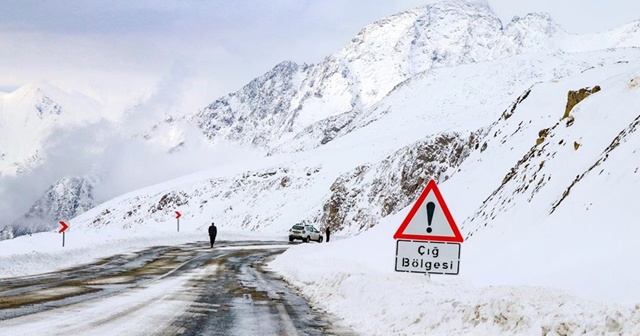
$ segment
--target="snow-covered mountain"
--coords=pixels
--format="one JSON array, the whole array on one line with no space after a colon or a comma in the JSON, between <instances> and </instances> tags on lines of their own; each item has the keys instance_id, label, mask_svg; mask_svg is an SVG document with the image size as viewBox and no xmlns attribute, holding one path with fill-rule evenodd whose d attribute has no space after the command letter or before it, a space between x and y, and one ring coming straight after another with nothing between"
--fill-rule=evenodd
<instances>
[{"instance_id":1,"label":"snow-covered mountain","mask_svg":"<svg viewBox=\"0 0 640 336\"><path fill-rule=\"evenodd\" d=\"M163 223L179 208L185 210L184 219L196 228L216 217L224 227L270 232L286 230L294 221L308 221L341 229L346 233L355 233L373 226L381 218L397 212L409 204L427 178L434 177L443 182L452 176L468 155L487 147L482 135L492 133L494 122L539 83L557 82L599 69L617 69L621 66L632 67L639 59L640 52L633 47L638 41L638 24L634 23L605 33L588 35L568 35L545 14L531 14L503 25L489 7L478 3L453 1L425 6L380 20L366 27L345 47L315 66L284 62L238 91L215 101L189 118L167 117L141 137L151 143L163 143L169 152L180 152L187 142L187 122L193 122L213 143L231 142L268 149L268 156L240 165L220 165L208 172L128 194L94 208L76 219L77 226L88 228L116 226L122 228L148 227L152 222Z\"/></svg>"},{"instance_id":2,"label":"snow-covered mountain","mask_svg":"<svg viewBox=\"0 0 640 336\"><path fill-rule=\"evenodd\" d=\"M62 183L72 183L76 176L95 176L91 204L104 201L125 192L161 181L169 176L173 177L198 170L203 164L190 163L181 171L179 164L171 165L172 159L181 159L199 151L198 155L210 150L211 146L194 149L194 144L205 143L200 131L190 132L188 127L182 127L176 135L162 128L164 138L145 139L143 131L149 126L150 105L149 101L154 99L153 95L147 92L136 94L133 103L118 105L107 105L76 91L66 91L46 82L36 82L21 87L0 97L0 210L4 215L0 220L0 228L12 234L0 235L0 239L18 234L46 230L56 225L58 219L69 219L90 208L85 206L78 207L73 193L55 200L50 198L50 190ZM177 155L168 155L183 148L173 144L183 135L190 140L191 149ZM154 176L146 172L146 164L155 163ZM33 209L46 208L46 215L34 215ZM79 212L67 212L69 208L77 208Z\"/></svg>"},{"instance_id":3,"label":"snow-covered mountain","mask_svg":"<svg viewBox=\"0 0 640 336\"><path fill-rule=\"evenodd\" d=\"M69 93L45 82L38 82L25 85L10 93L0 96L0 175L14 175L28 171L42 163L47 154L46 143L47 139L55 134L56 130L64 130L97 121L101 116L101 104L78 92Z\"/></svg>"},{"instance_id":4,"label":"snow-covered mountain","mask_svg":"<svg viewBox=\"0 0 640 336\"><path fill-rule=\"evenodd\" d=\"M278 151L289 151L309 147L308 142L317 147L335 138L335 133L349 127L356 118L391 92L397 85L414 76L434 69L481 62L523 54L559 55L569 53L635 46L640 42L639 21L602 34L575 35L567 33L546 14L529 14L504 25L488 5L477 2L455 1L436 3L388 17L368 25L343 48L316 65L300 65L290 62L283 62L236 92L220 98L196 114L192 119L212 141L227 139L268 148L278 147Z\"/></svg>"}]
</instances>

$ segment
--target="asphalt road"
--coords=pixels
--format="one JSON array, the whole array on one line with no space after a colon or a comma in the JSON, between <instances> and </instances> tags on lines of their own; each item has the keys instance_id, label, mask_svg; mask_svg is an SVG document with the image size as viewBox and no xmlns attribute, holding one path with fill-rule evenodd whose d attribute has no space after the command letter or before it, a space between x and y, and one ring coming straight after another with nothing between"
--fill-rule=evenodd
<instances>
[{"instance_id":1,"label":"asphalt road","mask_svg":"<svg viewBox=\"0 0 640 336\"><path fill-rule=\"evenodd\" d=\"M290 246L284 242L220 242L211 249L206 242L177 246L161 246L134 253L113 256L92 264L48 274L0 280L0 334L9 335L356 335L353 331L337 327L333 317L315 309L275 274L264 269L263 264Z\"/></svg>"}]
</instances>

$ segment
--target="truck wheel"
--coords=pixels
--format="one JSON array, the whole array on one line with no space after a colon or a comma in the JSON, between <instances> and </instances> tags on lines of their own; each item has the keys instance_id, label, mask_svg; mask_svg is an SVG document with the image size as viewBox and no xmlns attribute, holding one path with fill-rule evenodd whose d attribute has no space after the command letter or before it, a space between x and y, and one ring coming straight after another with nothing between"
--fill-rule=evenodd
<instances>
[{"instance_id":1,"label":"truck wheel","mask_svg":"<svg viewBox=\"0 0 640 336\"><path fill-rule=\"evenodd\" d=\"M321 236L320 235L317 241L318 243L322 243L323 241L323 237Z\"/></svg>"}]
</instances>

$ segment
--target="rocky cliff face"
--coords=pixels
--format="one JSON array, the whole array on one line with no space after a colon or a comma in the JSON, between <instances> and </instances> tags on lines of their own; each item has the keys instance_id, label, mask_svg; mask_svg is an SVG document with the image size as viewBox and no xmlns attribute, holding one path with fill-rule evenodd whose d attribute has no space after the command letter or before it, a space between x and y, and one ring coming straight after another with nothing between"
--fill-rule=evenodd
<instances>
[{"instance_id":1,"label":"rocky cliff face","mask_svg":"<svg viewBox=\"0 0 640 336\"><path fill-rule=\"evenodd\" d=\"M456 168L464 161L471 151L479 149L479 142L485 132L481 130L469 133L444 133L432 136L399 150L380 162L361 166L340 176L331 186L329 195L317 217L310 221L324 227L328 226L337 231L345 231L358 232L374 226L381 218L397 212L415 201L430 179L443 182L456 172Z\"/></svg>"}]
</instances>

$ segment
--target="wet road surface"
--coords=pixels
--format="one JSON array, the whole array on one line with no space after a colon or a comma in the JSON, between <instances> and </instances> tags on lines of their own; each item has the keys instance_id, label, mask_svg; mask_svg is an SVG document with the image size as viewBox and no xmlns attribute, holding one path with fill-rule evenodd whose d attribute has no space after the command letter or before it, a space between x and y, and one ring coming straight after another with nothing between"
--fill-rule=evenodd
<instances>
[{"instance_id":1,"label":"wet road surface","mask_svg":"<svg viewBox=\"0 0 640 336\"><path fill-rule=\"evenodd\" d=\"M160 246L133 253L118 255L87 265L54 273L16 278L0 279L0 333L4 335L249 335L356 335L351 330L338 327L335 318L313 308L292 290L275 274L264 269L263 264L289 247L284 242L221 242L213 249L203 242L177 246Z\"/></svg>"}]
</instances>

